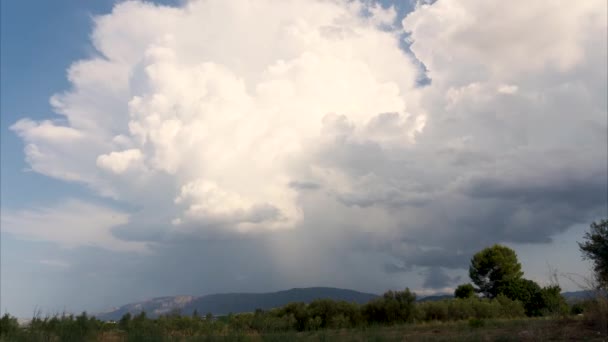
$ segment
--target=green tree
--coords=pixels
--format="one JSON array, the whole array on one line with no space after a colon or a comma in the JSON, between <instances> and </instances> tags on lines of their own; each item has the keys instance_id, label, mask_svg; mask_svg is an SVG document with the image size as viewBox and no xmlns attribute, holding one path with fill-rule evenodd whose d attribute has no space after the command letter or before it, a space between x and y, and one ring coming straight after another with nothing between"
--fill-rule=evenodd
<instances>
[{"instance_id":1,"label":"green tree","mask_svg":"<svg viewBox=\"0 0 608 342\"><path fill-rule=\"evenodd\" d=\"M513 280L502 283L498 290L499 294L503 295L511 299L520 301L524 305L526 316L537 316L565 314L567 310L567 304L564 297L561 294L561 289L559 285L553 285L542 288L534 281L522 278Z\"/></svg>"},{"instance_id":2,"label":"green tree","mask_svg":"<svg viewBox=\"0 0 608 342\"><path fill-rule=\"evenodd\" d=\"M474 297L475 293L475 290L473 286L469 283L465 284L462 284L458 286L455 290L454 295L455 298L467 298Z\"/></svg>"},{"instance_id":3,"label":"green tree","mask_svg":"<svg viewBox=\"0 0 608 342\"><path fill-rule=\"evenodd\" d=\"M496 244L481 251L473 256L469 270L469 274L472 281L477 287L477 291L486 297L493 298L499 294L499 288L503 283L518 279L522 277L521 264L518 262L516 253L508 247Z\"/></svg>"},{"instance_id":4,"label":"green tree","mask_svg":"<svg viewBox=\"0 0 608 342\"><path fill-rule=\"evenodd\" d=\"M603 219L598 222L592 222L590 226L590 231L587 232L584 237L585 241L583 243L579 243L579 247L583 255L583 258L593 261L593 267L599 287L604 289L608 289L608 219Z\"/></svg>"},{"instance_id":5,"label":"green tree","mask_svg":"<svg viewBox=\"0 0 608 342\"><path fill-rule=\"evenodd\" d=\"M498 293L502 294L510 299L519 301L523 303L525 310L526 316L540 316L542 312L543 306L541 295L541 287L534 281L522 278L506 281L501 283L498 289Z\"/></svg>"},{"instance_id":6,"label":"green tree","mask_svg":"<svg viewBox=\"0 0 608 342\"><path fill-rule=\"evenodd\" d=\"M410 291L408 287L403 291L389 291L383 294L383 296L371 301L363 306L362 312L368 322L393 324L394 323L403 323L413 321L415 314L415 306L416 294Z\"/></svg>"},{"instance_id":7,"label":"green tree","mask_svg":"<svg viewBox=\"0 0 608 342\"><path fill-rule=\"evenodd\" d=\"M131 321L132 316L131 313L127 312L121 318L118 323L119 328L123 330L128 331L130 327Z\"/></svg>"},{"instance_id":8,"label":"green tree","mask_svg":"<svg viewBox=\"0 0 608 342\"><path fill-rule=\"evenodd\" d=\"M19 330L19 326L17 318L13 317L7 313L5 313L0 320L0 340L4 340L2 337L9 339L14 338Z\"/></svg>"},{"instance_id":9,"label":"green tree","mask_svg":"<svg viewBox=\"0 0 608 342\"><path fill-rule=\"evenodd\" d=\"M305 303L299 302L293 302L295 303L290 303L283 307L279 309L279 316L281 317L292 316L295 320L295 326L298 331L302 331L306 329L309 318L311 318L309 312Z\"/></svg>"},{"instance_id":10,"label":"green tree","mask_svg":"<svg viewBox=\"0 0 608 342\"><path fill-rule=\"evenodd\" d=\"M542 288L540 294L543 306L542 313L544 315L566 315L569 309L569 307L565 299L561 293L561 287L558 285L553 285Z\"/></svg>"}]
</instances>

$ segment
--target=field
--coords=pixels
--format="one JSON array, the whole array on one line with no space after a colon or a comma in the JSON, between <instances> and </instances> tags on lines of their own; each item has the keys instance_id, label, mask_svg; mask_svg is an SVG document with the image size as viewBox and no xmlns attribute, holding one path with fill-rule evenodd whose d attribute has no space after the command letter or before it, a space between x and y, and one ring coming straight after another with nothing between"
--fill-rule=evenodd
<instances>
[{"instance_id":1,"label":"field","mask_svg":"<svg viewBox=\"0 0 608 342\"><path fill-rule=\"evenodd\" d=\"M264 334L250 333L201 336L188 338L178 336L162 338L129 336L116 332L108 332L99 336L97 341L378 341L526 341L608 341L608 337L602 334L578 316L577 318L550 319L542 318L476 320L453 322L436 322L379 327L373 327L350 329L323 330L311 332L293 332Z\"/></svg>"}]
</instances>

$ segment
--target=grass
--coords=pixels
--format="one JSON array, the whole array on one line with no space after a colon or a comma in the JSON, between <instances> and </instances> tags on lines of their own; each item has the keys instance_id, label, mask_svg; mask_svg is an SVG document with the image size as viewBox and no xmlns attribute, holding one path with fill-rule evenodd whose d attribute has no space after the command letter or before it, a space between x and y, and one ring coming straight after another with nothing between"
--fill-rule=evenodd
<instances>
[{"instance_id":1,"label":"grass","mask_svg":"<svg viewBox=\"0 0 608 342\"><path fill-rule=\"evenodd\" d=\"M76 338L74 334L60 334L56 331L53 338L38 328L26 327L20 329L21 333L0 337L0 342L9 341L94 341L109 342L152 341L207 341L211 342L240 341L262 342L267 341L387 341L558 341L608 341L608 336L603 332L586 316L571 316L562 318L552 317L548 318L476 319L457 321L435 321L387 326L376 325L347 329L325 329L299 332L293 331L270 333L262 333L255 331L238 331L227 329L218 329L216 333L199 331L197 336L193 336L194 332L179 330L155 335L154 331L147 328L138 329L128 332L120 330L117 326L108 327Z\"/></svg>"},{"instance_id":2,"label":"grass","mask_svg":"<svg viewBox=\"0 0 608 342\"><path fill-rule=\"evenodd\" d=\"M335 341L551 341L570 340L605 341L597 332L585 326L584 322L579 319L512 319L510 320L487 320L482 324L472 324L468 321L442 323L436 322L388 327L382 327L358 330L325 331L314 334L298 336L292 340L301 341L316 341L320 340Z\"/></svg>"},{"instance_id":3,"label":"grass","mask_svg":"<svg viewBox=\"0 0 608 342\"><path fill-rule=\"evenodd\" d=\"M375 326L362 328L325 330L302 332L268 333L264 334L250 333L215 335L184 338L177 337L166 339L159 338L158 341L249 341L253 342L292 341L375 341L379 342L404 341L518 341L608 341L607 337L601 334L581 318L577 318L534 318L477 320L450 322L429 322L391 326ZM108 332L96 340L99 341L151 341L151 339L128 338L124 335L116 332Z\"/></svg>"}]
</instances>

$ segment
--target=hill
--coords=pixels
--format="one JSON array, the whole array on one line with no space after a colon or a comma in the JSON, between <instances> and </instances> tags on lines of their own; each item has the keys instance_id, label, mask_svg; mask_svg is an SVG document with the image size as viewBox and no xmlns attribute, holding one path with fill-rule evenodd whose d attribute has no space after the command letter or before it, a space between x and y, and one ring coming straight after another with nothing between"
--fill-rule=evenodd
<instances>
[{"instance_id":1,"label":"hill","mask_svg":"<svg viewBox=\"0 0 608 342\"><path fill-rule=\"evenodd\" d=\"M266 293L236 293L214 294L202 296L181 296L161 297L125 305L108 312L97 314L96 317L103 320L118 320L126 313L137 314L143 311L150 317L155 317L173 312L178 312L185 315L190 315L196 310L201 316L211 312L215 316L233 313L252 312L258 309L266 310L282 306L294 302L303 302L308 303L318 299L329 299L340 301L355 302L361 304L366 303L379 296L374 294L345 289L322 287L313 287L309 288L294 288L289 290ZM570 302L576 301L592 297L591 291L563 292L564 297ZM441 300L453 298L449 293L418 298L420 302Z\"/></svg>"},{"instance_id":2,"label":"hill","mask_svg":"<svg viewBox=\"0 0 608 342\"><path fill-rule=\"evenodd\" d=\"M594 298L596 296L596 292L591 290L587 290L583 291L563 292L562 294L567 301L571 303L590 299Z\"/></svg>"},{"instance_id":3,"label":"hill","mask_svg":"<svg viewBox=\"0 0 608 342\"><path fill-rule=\"evenodd\" d=\"M437 295L433 295L420 298L416 301L420 302L437 301L439 301L447 299L451 299L455 297L451 294L439 294Z\"/></svg>"},{"instance_id":4,"label":"hill","mask_svg":"<svg viewBox=\"0 0 608 342\"><path fill-rule=\"evenodd\" d=\"M126 313L137 314L143 311L150 317L155 317L177 311L185 315L189 315L196 311L202 315L209 313L216 315L225 315L231 313L250 312L260 309L266 310L282 306L292 302L303 302L308 303L317 299L330 299L338 301L355 302L361 304L369 301L379 296L373 294L360 292L352 290L323 287L314 287L310 288L296 288L288 290L268 293L237 293L215 294L197 297L193 296L160 297L145 301L124 305L112 311L95 315L101 320L117 320Z\"/></svg>"}]
</instances>

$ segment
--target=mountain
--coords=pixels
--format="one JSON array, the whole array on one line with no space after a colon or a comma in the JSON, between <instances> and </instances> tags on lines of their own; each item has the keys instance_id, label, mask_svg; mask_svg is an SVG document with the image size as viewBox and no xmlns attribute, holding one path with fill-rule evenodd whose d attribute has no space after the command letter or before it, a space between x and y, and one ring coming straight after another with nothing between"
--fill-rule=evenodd
<instances>
[{"instance_id":1,"label":"mountain","mask_svg":"<svg viewBox=\"0 0 608 342\"><path fill-rule=\"evenodd\" d=\"M373 294L360 292L352 290L323 287L314 287L310 288L294 288L289 290L267 293L237 293L215 294L197 297L191 296L162 297L140 302L125 305L109 312L99 314L95 317L104 320L117 320L126 313L137 314L143 311L150 317L155 317L177 311L185 315L191 315L195 310L202 315L209 313L216 315L225 315L231 313L252 312L258 309L266 310L282 306L292 302L303 302L308 303L317 299L330 299L338 301L355 302L361 304L366 303L379 296Z\"/></svg>"},{"instance_id":2,"label":"mountain","mask_svg":"<svg viewBox=\"0 0 608 342\"><path fill-rule=\"evenodd\" d=\"M118 320L126 313L137 314L143 311L150 317L155 317L177 311L185 315L190 315L196 310L199 314L204 315L208 313L215 315L225 315L231 313L252 312L258 309L266 310L282 306L294 302L302 302L309 303L316 299L330 299L338 301L345 301L363 304L380 296L373 294L344 289L323 287L313 287L309 288L294 288L289 290L267 293L236 293L214 294L203 296L184 296L162 297L125 305L108 312L97 314L96 317L103 320ZM564 297L570 302L591 298L594 295L592 291L563 292ZM419 298L419 302L443 300L453 298L450 294L441 294Z\"/></svg>"},{"instance_id":3,"label":"mountain","mask_svg":"<svg viewBox=\"0 0 608 342\"><path fill-rule=\"evenodd\" d=\"M171 297L160 297L140 302L127 304L114 309L111 311L95 315L98 319L105 320L119 320L125 313L137 314L143 311L150 317L156 317L164 314L168 314L175 310L180 310L187 304L191 302L198 297L192 296L173 296Z\"/></svg>"},{"instance_id":4,"label":"mountain","mask_svg":"<svg viewBox=\"0 0 608 342\"><path fill-rule=\"evenodd\" d=\"M591 290L587 290L583 291L563 292L562 294L566 300L567 301L571 303L593 298L596 296L596 292Z\"/></svg>"}]
</instances>

